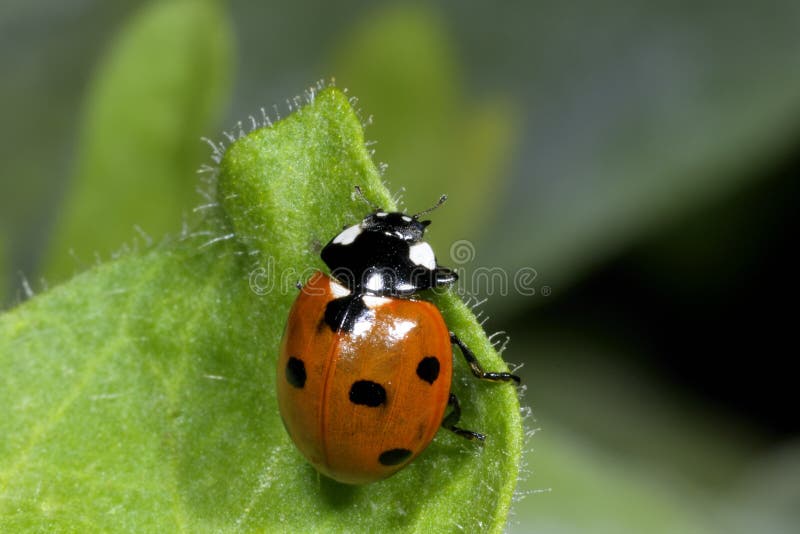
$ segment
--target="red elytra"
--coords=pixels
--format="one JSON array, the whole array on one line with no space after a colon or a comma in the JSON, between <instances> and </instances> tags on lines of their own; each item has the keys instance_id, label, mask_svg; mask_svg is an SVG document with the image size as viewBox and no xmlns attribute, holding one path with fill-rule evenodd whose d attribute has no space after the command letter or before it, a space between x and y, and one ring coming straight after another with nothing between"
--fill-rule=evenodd
<instances>
[{"instance_id":1,"label":"red elytra","mask_svg":"<svg viewBox=\"0 0 800 534\"><path fill-rule=\"evenodd\" d=\"M452 373L452 348L449 332L438 309L430 302L386 297L366 297L366 309L352 330L335 332L325 321L327 305L347 290L324 274L317 271L307 283L291 309L278 360L278 401L284 424L296 445L318 471L340 482L362 484L382 479L402 468L427 447L440 427L448 404Z\"/></svg>"}]
</instances>

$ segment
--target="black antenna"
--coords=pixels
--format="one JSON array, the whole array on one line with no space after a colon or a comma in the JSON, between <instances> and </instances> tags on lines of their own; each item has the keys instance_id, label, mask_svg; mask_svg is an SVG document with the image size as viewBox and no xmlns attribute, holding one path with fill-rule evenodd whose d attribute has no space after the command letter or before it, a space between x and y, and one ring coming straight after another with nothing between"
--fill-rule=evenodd
<instances>
[{"instance_id":1,"label":"black antenna","mask_svg":"<svg viewBox=\"0 0 800 534\"><path fill-rule=\"evenodd\" d=\"M382 210L381 208L371 202L364 194L359 185L355 185L355 189L356 193L360 196L363 201L368 204L371 208L377 212Z\"/></svg>"},{"instance_id":2,"label":"black antenna","mask_svg":"<svg viewBox=\"0 0 800 534\"><path fill-rule=\"evenodd\" d=\"M443 194L439 199L433 206L418 213L412 216L413 219L418 219L422 215L426 214L436 209L442 205L447 199L447 195Z\"/></svg>"}]
</instances>

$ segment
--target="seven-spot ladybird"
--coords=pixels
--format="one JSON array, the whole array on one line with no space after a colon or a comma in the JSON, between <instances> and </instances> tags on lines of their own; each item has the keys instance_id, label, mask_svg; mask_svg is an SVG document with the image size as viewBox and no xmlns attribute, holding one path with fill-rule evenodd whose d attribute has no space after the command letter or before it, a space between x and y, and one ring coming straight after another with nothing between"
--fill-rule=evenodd
<instances>
[{"instance_id":1,"label":"seven-spot ladybird","mask_svg":"<svg viewBox=\"0 0 800 534\"><path fill-rule=\"evenodd\" d=\"M456 273L438 265L430 245L422 237L430 221L418 218L437 207L446 199L444 195L434 207L412 216L377 209L356 225L344 229L323 248L321 258L331 270L331 276L316 271L302 289L289 314L278 361L277 390L280 414L290 436L312 465L322 474L344 483L363 484L386 478L405 466L427 447L441 425L466 439L484 440L484 435L457 427L460 411L458 400L451 392L453 344L457 344L475 376L485 380L520 383L519 377L506 372L485 372L467 346L448 329L436 305L416 298L423 289L452 285L457 279Z\"/></svg>"}]
</instances>

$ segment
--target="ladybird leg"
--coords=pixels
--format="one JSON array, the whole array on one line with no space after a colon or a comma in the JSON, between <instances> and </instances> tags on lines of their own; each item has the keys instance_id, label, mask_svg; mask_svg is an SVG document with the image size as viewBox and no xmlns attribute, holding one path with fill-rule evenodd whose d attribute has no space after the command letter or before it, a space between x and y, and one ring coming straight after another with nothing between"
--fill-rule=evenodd
<instances>
[{"instance_id":1,"label":"ladybird leg","mask_svg":"<svg viewBox=\"0 0 800 534\"><path fill-rule=\"evenodd\" d=\"M456 272L448 268L444 267L439 267L437 266L433 273L434 277L434 286L437 287L444 286L448 286L454 284L458 280L458 276Z\"/></svg>"},{"instance_id":2,"label":"ladybird leg","mask_svg":"<svg viewBox=\"0 0 800 534\"><path fill-rule=\"evenodd\" d=\"M459 347L470 368L473 375L480 379L498 382L505 382L514 381L517 385L520 384L520 378L516 375L505 372L488 372L484 371L477 359L470 349L452 332L450 332L451 342Z\"/></svg>"},{"instance_id":3,"label":"ladybird leg","mask_svg":"<svg viewBox=\"0 0 800 534\"><path fill-rule=\"evenodd\" d=\"M455 426L459 419L461 414L459 401L455 395L451 393L449 396L448 404L453 410L442 420L442 426L460 436L470 440L475 440L484 441L486 436L477 432L464 429Z\"/></svg>"}]
</instances>

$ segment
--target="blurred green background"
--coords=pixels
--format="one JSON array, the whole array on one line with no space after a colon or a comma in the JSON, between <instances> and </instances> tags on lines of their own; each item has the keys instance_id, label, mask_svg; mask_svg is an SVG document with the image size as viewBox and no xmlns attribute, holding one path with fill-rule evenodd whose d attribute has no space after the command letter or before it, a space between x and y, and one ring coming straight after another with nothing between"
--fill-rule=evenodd
<instances>
[{"instance_id":1,"label":"blurred green background","mask_svg":"<svg viewBox=\"0 0 800 534\"><path fill-rule=\"evenodd\" d=\"M800 160L800 4L788 0L761 3L636 1L618 0L579 5L539 1L498 5L478 2L220 2L168 42L154 42L144 56L134 44L148 34L136 25L147 2L12 0L0 4L0 302L7 308L91 265L178 231L187 213L206 201L194 191L201 180L194 171L210 159L200 135L220 140L266 108L271 115L288 113L292 97L318 80L333 78L355 96L389 187L402 194L409 211L423 209L445 191L451 199L435 216L431 232L441 263L465 269L463 289L481 299L488 332L503 330L511 339L504 356L519 369L527 386L522 403L531 408L526 463L509 529L514 532L795 532L800 520L800 450L796 374L792 369L795 285L791 282ZM509 278L508 290L470 282L469 273L497 267ZM151 72L147 55L174 54L174 70ZM116 127L131 141L105 150ZM130 105L123 109L108 105L122 94ZM181 17L180 1L165 17Z\"/></svg>"}]
</instances>

